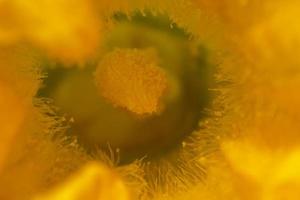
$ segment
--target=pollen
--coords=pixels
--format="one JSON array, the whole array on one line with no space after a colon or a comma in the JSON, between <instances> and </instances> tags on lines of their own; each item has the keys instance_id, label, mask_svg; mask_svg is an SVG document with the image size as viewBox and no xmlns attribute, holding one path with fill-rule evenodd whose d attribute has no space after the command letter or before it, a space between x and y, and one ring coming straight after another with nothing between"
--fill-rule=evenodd
<instances>
[{"instance_id":1,"label":"pollen","mask_svg":"<svg viewBox=\"0 0 300 200\"><path fill-rule=\"evenodd\" d=\"M167 79L166 72L158 66L158 58L152 50L148 49L144 50L132 49L117 49L112 52L107 54L100 63L95 74L97 87L101 95L116 107L122 108L139 115L159 113L162 107L161 100L167 89Z\"/></svg>"}]
</instances>

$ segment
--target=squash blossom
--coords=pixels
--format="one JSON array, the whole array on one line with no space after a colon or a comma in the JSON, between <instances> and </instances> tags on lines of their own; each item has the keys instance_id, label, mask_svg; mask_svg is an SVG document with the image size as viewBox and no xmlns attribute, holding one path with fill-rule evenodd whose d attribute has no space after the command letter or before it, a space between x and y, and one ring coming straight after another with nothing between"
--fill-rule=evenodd
<instances>
[{"instance_id":1,"label":"squash blossom","mask_svg":"<svg viewBox=\"0 0 300 200\"><path fill-rule=\"evenodd\" d=\"M0 199L7 200L187 200L201 199L216 200L300 200L300 95L298 91L300 87L300 2L296 0L99 0L0 0Z\"/></svg>"}]
</instances>

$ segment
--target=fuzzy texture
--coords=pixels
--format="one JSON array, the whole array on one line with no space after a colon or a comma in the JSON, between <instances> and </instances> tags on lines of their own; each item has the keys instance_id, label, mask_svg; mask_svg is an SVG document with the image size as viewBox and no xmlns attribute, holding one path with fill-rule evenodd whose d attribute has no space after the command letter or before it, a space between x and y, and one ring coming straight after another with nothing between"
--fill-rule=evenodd
<instances>
[{"instance_id":1,"label":"fuzzy texture","mask_svg":"<svg viewBox=\"0 0 300 200\"><path fill-rule=\"evenodd\" d=\"M99 65L95 75L100 94L111 102L115 106L124 108L136 114L142 115L143 114L153 114L159 112L160 101L167 87L167 81L165 73L158 65L157 60L150 50L122 49L117 49L104 57Z\"/></svg>"},{"instance_id":2,"label":"fuzzy texture","mask_svg":"<svg viewBox=\"0 0 300 200\"><path fill-rule=\"evenodd\" d=\"M263 1L229 1L225 0L211 1L200 0L156 1L115 1L88 1L86 8L94 8L109 21L115 12L120 11L129 15L136 9L143 11L148 8L151 12L162 12L167 14L173 22L195 37L195 41L203 43L212 53L210 58L218 67L216 74L217 83L214 89L217 95L208 113L207 119L201 121L198 128L182 145L174 154L177 159L167 158L157 162L140 164L141 160L120 168L112 163L113 157L106 157L101 154L94 157L88 156L73 139L65 137L65 128L63 120L58 117L46 100L33 98L37 90L40 77L39 73L27 67L28 60L14 52L12 57L7 57L7 49L1 49L2 58L0 65L0 90L1 94L0 107L1 111L0 120L6 120L0 131L5 133L1 139L0 160L1 179L0 184L0 197L4 199L28 199L60 183L89 160L106 160L108 165L116 170L134 199L264 199L298 199L300 186L299 169L299 112L300 105L298 90L300 85L299 60L300 29L298 21L299 2L291 0ZM24 37L31 45L36 46L50 56L65 61L80 62L94 51L99 32L94 17L90 18L90 12L76 13L74 19L65 17L68 6L73 3L65 0L63 6L56 1L49 1L49 9L43 6L46 18L35 14L37 10L30 1L23 7L20 1L5 2L0 0L0 10L5 10L9 6L8 12L0 12L20 19L18 9L22 10L26 19L25 28L17 26L17 30L0 28L0 40L2 45L14 44ZM60 16L65 31L55 31L60 21L52 21L52 15ZM85 30L88 37L76 37L80 30ZM32 22L41 19L43 27ZM86 2L76 1L80 5ZM58 45L63 40L65 45ZM23 183L19 182L21 176ZM139 185L138 189L133 188Z\"/></svg>"}]
</instances>

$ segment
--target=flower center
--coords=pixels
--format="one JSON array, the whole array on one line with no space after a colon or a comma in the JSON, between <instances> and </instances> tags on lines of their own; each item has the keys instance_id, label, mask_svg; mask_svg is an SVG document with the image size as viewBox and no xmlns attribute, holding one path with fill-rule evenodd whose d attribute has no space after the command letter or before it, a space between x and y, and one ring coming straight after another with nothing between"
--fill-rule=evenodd
<instances>
[{"instance_id":1,"label":"flower center","mask_svg":"<svg viewBox=\"0 0 300 200\"><path fill-rule=\"evenodd\" d=\"M107 36L98 62L89 64L84 68L49 67L45 62L45 69L48 74L44 88L40 90L40 96L51 98L60 109L60 113L70 119L70 127L68 134L77 137L80 144L88 151L92 153L99 149L111 148L120 150L121 163L127 163L140 158L155 159L164 155L181 146L184 139L197 129L199 121L205 117L205 109L211 100L209 89L212 82L212 67L208 61L209 50L191 38L181 29L174 24L165 16L154 16L150 14L144 15L138 13L128 19L121 14L115 16L116 24Z\"/></svg>"},{"instance_id":2,"label":"flower center","mask_svg":"<svg viewBox=\"0 0 300 200\"><path fill-rule=\"evenodd\" d=\"M158 114L160 110L160 101L167 88L167 79L164 70L157 66L156 56L152 55L151 50L123 49L117 49L111 53L109 53L103 58L100 64L97 68L96 74L96 81L100 94L116 107L122 107L129 111L139 115L152 114Z\"/></svg>"}]
</instances>

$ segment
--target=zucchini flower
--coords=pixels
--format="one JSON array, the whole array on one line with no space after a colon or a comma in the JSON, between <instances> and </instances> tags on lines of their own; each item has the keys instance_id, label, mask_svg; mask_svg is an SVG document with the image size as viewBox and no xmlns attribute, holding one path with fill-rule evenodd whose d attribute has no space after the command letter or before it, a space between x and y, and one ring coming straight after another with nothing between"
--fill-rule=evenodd
<instances>
[{"instance_id":1,"label":"zucchini flower","mask_svg":"<svg viewBox=\"0 0 300 200\"><path fill-rule=\"evenodd\" d=\"M259 199L263 200L300 199L300 96L298 92L300 85L300 45L299 2L295 0L101 0L0 0L0 199L19 200L187 200L201 199L216 200Z\"/></svg>"}]
</instances>

